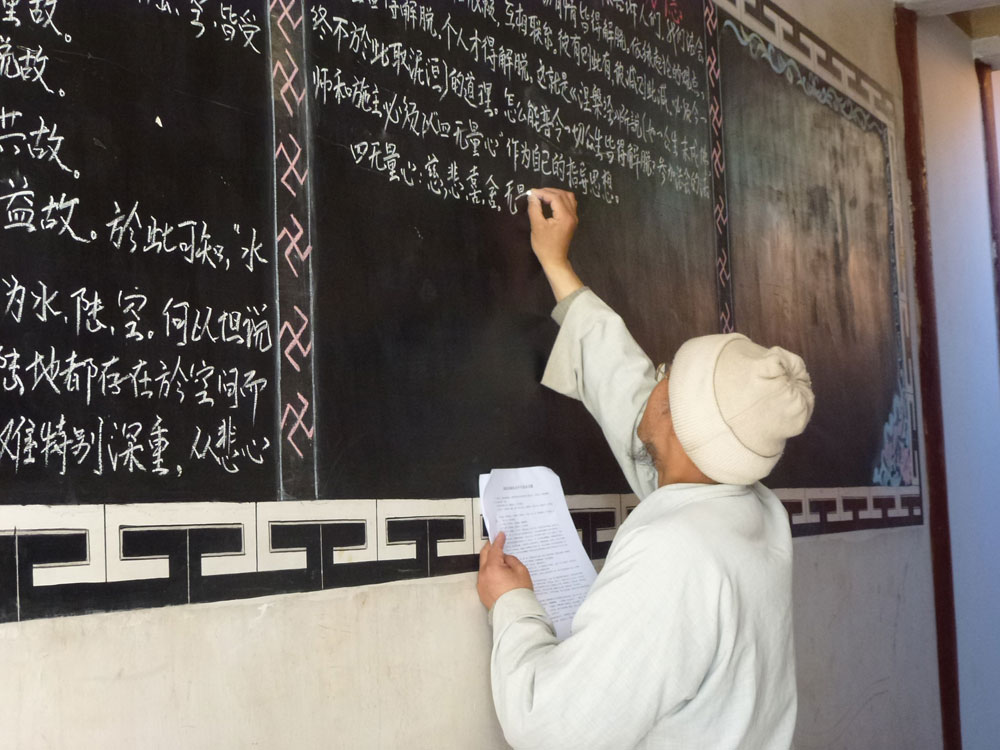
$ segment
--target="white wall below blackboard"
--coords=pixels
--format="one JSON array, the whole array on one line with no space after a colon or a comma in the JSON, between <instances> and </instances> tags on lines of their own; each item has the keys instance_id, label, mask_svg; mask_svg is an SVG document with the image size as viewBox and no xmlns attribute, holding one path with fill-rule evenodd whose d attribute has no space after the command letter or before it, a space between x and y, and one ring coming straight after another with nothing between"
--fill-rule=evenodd
<instances>
[{"instance_id":1,"label":"white wall below blackboard","mask_svg":"<svg viewBox=\"0 0 1000 750\"><path fill-rule=\"evenodd\" d=\"M445 578L206 605L196 605L0 625L0 748L29 748L343 748L353 750L492 750L506 747L494 717L488 679L490 639L485 614L475 594L474 573ZM941 745L927 532L921 527L796 540L795 611L800 703L796 748L932 749Z\"/></svg>"},{"instance_id":2,"label":"white wall below blackboard","mask_svg":"<svg viewBox=\"0 0 1000 750\"><path fill-rule=\"evenodd\" d=\"M488 626L474 589L474 576L461 576L223 603L34 621L0 627L0 747L7 748L450 748L504 748L493 717L487 674L489 654Z\"/></svg>"}]
</instances>

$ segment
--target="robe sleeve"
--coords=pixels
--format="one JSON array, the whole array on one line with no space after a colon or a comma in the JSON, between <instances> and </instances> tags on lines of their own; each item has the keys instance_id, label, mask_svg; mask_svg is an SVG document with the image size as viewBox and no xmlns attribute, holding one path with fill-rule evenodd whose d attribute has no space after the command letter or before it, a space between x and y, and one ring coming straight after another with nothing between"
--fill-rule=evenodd
<instances>
[{"instance_id":1,"label":"robe sleeve","mask_svg":"<svg viewBox=\"0 0 1000 750\"><path fill-rule=\"evenodd\" d=\"M574 619L572 635L558 643L549 621L531 589L516 589L501 596L494 606L491 680L495 708L508 742L519 750L615 750L636 745L662 716L675 712L695 696L711 668L717 635L718 578L713 567L696 564L697 552L681 535L665 544L662 535L641 528L629 536L606 565Z\"/></svg>"},{"instance_id":2,"label":"robe sleeve","mask_svg":"<svg viewBox=\"0 0 1000 750\"><path fill-rule=\"evenodd\" d=\"M563 318L543 375L542 384L562 394L581 401L598 423L631 488L640 499L657 489L656 469L634 459L642 447L635 432L650 394L656 384L654 365L631 336L621 318L589 289L585 288L560 302L553 314L556 319Z\"/></svg>"}]
</instances>

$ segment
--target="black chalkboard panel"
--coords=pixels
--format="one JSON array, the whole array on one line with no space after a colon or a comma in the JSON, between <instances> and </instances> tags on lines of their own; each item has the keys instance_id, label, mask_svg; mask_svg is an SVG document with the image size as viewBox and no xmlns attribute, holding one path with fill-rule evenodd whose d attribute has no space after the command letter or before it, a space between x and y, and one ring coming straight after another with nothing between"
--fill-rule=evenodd
<instances>
[{"instance_id":1,"label":"black chalkboard panel","mask_svg":"<svg viewBox=\"0 0 1000 750\"><path fill-rule=\"evenodd\" d=\"M582 277L624 315L651 356L664 361L687 335L718 331L701 12L673 20L646 5L644 18L632 17L603 2L561 5L534 3L428 3L409 14L389 3L315 2L308 3L313 24L307 39L307 57L312 76L313 188L321 200L313 242L324 249L315 262L317 296L316 357L321 388L318 402L320 495L333 497L458 496L469 493L476 474L498 465L548 465L558 472L569 492L612 492L626 489L598 430L580 406L537 385L556 329L549 318L552 296L530 251L523 190L537 184L569 187L578 193L582 226L572 253Z\"/></svg>"},{"instance_id":2,"label":"black chalkboard panel","mask_svg":"<svg viewBox=\"0 0 1000 750\"><path fill-rule=\"evenodd\" d=\"M785 455L768 481L779 487L867 486L882 483L881 472L894 471L899 484L917 484L913 454L899 455L892 450L895 442L908 443L903 358L897 296L888 141L885 125L845 97L827 87L785 55L762 44L751 32L728 20L721 31L722 86L726 111L741 113L739 127L726 129L726 144L734 292L740 330L764 344L780 344L800 353L808 364L817 398L815 413L804 438L789 442ZM786 132L787 138L774 139L774 132Z\"/></svg>"},{"instance_id":3,"label":"black chalkboard panel","mask_svg":"<svg viewBox=\"0 0 1000 750\"><path fill-rule=\"evenodd\" d=\"M274 250L269 69L266 53L267 2L232 4L230 16L193 13L198 4L129 2L14 3L0 27L4 37L0 81L0 313L0 474L5 502L64 502L274 498L276 484L273 289Z\"/></svg>"}]
</instances>

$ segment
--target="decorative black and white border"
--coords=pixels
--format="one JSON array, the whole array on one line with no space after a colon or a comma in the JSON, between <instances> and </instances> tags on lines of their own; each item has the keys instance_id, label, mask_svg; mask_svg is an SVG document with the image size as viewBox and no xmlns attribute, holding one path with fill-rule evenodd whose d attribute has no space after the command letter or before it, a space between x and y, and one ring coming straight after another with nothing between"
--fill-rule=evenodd
<instances>
[{"instance_id":1,"label":"decorative black and white border","mask_svg":"<svg viewBox=\"0 0 1000 750\"><path fill-rule=\"evenodd\" d=\"M0 622L169 605L248 598L276 594L329 589L473 571L478 566L478 551L486 539L478 497L439 500L389 499L239 503L215 502L45 506L0 506ZM923 522L919 488L846 488L830 490L777 490L789 514L793 537L914 525ZM632 494L568 496L571 515L587 553L596 560L605 558L618 527L639 501Z\"/></svg>"},{"instance_id":2,"label":"decorative black and white border","mask_svg":"<svg viewBox=\"0 0 1000 750\"><path fill-rule=\"evenodd\" d=\"M772 0L714 0L715 5L822 77L833 86L856 101L891 126L894 122L895 105L891 93L867 74L814 34Z\"/></svg>"}]
</instances>

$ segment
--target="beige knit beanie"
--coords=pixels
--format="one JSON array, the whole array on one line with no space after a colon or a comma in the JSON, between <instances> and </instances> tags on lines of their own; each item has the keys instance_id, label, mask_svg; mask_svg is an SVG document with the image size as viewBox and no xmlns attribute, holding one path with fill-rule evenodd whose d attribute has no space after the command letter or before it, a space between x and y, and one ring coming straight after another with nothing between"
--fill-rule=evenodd
<instances>
[{"instance_id":1,"label":"beige knit beanie","mask_svg":"<svg viewBox=\"0 0 1000 750\"><path fill-rule=\"evenodd\" d=\"M781 457L787 438L800 434L810 419L815 404L810 378L800 357L779 347L765 349L740 334L717 334L690 339L678 349L669 373L669 400L673 426L682 447L698 468L710 478L720 483L751 484L765 477Z\"/></svg>"}]
</instances>

